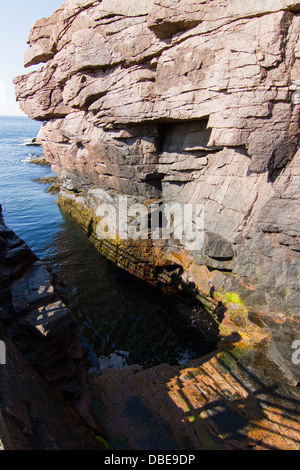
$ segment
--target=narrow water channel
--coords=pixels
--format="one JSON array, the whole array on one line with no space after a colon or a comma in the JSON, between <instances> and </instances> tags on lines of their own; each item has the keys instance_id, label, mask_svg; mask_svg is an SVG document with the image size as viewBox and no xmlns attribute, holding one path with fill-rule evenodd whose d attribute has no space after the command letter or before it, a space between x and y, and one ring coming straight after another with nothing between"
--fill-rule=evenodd
<instances>
[{"instance_id":1,"label":"narrow water channel","mask_svg":"<svg viewBox=\"0 0 300 470\"><path fill-rule=\"evenodd\" d=\"M205 355L215 349L215 342L212 334L213 324L197 300L180 295L168 295L131 277L117 268L96 251L86 236L76 224L62 213L56 204L57 197L47 193L44 185L34 181L36 178L52 176L51 168L34 165L28 161L33 156L42 154L42 148L25 145L31 138L36 136L40 125L25 118L4 118L0 117L0 199L6 224L15 231L46 264L66 287L70 305L79 322L86 361L89 367L104 368L109 367L122 368L132 364L139 364L145 368L166 362L173 364L184 364L191 359ZM204 329L194 328L200 321Z\"/></svg>"}]
</instances>

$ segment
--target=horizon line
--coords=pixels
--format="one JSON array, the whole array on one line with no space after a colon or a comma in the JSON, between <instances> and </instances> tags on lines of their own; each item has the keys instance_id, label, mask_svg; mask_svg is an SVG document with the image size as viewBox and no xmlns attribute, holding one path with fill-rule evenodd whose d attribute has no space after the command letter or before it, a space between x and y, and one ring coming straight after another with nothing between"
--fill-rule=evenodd
<instances>
[{"instance_id":1,"label":"horizon line","mask_svg":"<svg viewBox=\"0 0 300 470\"><path fill-rule=\"evenodd\" d=\"M23 115L14 115L0 114L0 117L14 117L27 118L33 121L34 121L34 120L30 118L26 115L25 114ZM37 120L36 122L38 122Z\"/></svg>"}]
</instances>

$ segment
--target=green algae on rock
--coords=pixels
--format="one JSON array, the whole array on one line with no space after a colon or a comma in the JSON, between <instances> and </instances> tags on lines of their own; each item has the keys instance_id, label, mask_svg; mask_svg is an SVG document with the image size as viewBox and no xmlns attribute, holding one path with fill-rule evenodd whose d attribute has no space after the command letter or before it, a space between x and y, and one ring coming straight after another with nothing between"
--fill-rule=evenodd
<instances>
[{"instance_id":1,"label":"green algae on rock","mask_svg":"<svg viewBox=\"0 0 300 470\"><path fill-rule=\"evenodd\" d=\"M35 179L34 181L42 184L49 185L49 186L46 191L46 193L55 194L59 193L59 192L61 188L61 183L56 176L52 177L43 177Z\"/></svg>"},{"instance_id":2,"label":"green algae on rock","mask_svg":"<svg viewBox=\"0 0 300 470\"><path fill-rule=\"evenodd\" d=\"M45 158L31 158L29 162L33 164L41 166L45 166L49 167L52 165L48 162L47 162Z\"/></svg>"}]
</instances>

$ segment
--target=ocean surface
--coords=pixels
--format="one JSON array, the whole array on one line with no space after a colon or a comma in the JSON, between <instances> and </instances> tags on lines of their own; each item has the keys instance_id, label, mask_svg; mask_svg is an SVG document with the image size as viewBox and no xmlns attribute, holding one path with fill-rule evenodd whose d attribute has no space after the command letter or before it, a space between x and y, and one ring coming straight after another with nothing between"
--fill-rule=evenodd
<instances>
[{"instance_id":1,"label":"ocean surface","mask_svg":"<svg viewBox=\"0 0 300 470\"><path fill-rule=\"evenodd\" d=\"M77 224L64 215L56 204L57 196L46 193L47 186L34 181L37 178L53 176L50 168L32 164L29 159L35 156L42 156L42 148L25 145L37 135L41 124L22 117L0 117L0 202L2 206L5 223L21 237L38 257L49 267L66 287L69 294L71 307L79 323L86 362L92 368L104 368L109 367L122 368L132 364L139 364L145 368L167 362L171 364L183 364L190 360L204 355L214 350L215 346L208 332L213 329L208 316L204 314L199 303L195 300L179 295L166 296L159 290L136 280L119 269L97 252ZM194 327L201 323L204 327L202 331Z\"/></svg>"}]
</instances>

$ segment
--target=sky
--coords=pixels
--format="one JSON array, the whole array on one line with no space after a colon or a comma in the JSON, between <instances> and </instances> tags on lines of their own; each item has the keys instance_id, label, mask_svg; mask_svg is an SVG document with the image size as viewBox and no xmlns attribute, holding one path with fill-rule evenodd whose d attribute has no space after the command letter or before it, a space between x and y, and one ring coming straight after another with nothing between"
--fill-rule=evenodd
<instances>
[{"instance_id":1,"label":"sky","mask_svg":"<svg viewBox=\"0 0 300 470\"><path fill-rule=\"evenodd\" d=\"M27 42L32 25L37 19L51 16L54 12L63 2L63 0L0 0L0 116L24 116L18 105L15 98L14 87L12 81L14 77L28 73L37 67L24 69L24 54L28 46Z\"/></svg>"}]
</instances>

